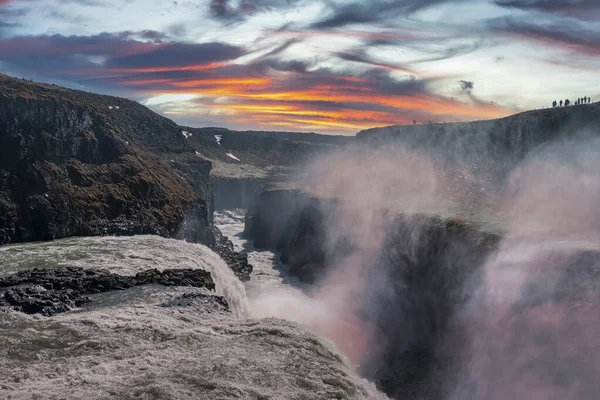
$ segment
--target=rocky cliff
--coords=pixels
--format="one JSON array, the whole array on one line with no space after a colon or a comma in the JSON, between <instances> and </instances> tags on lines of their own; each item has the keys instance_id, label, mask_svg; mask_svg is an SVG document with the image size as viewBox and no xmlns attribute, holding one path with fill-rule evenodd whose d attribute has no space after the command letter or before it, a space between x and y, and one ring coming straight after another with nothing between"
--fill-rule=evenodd
<instances>
[{"instance_id":1,"label":"rocky cliff","mask_svg":"<svg viewBox=\"0 0 600 400\"><path fill-rule=\"evenodd\" d=\"M392 215L381 209L379 219L386 222L383 242L373 246L369 243L373 238L369 232L361 232L360 224L355 226L356 231L346 231L339 227L340 219L357 217L345 212L343 203L330 199L318 199L297 189L290 190L273 188L262 192L260 200L247 214L245 235L254 241L255 246L279 251L283 261L289 265L289 273L304 282L328 288L327 283L337 271L347 277L357 274L357 269L366 271L368 277L361 285L359 299L352 302L359 319L377 332L377 344L373 344L369 357L360 364L363 375L375 381L387 393L395 398L440 398L443 384L463 349L456 346L447 347L447 343L458 333L450 324L460 307L466 305L472 294L468 289L479 277L484 260L496 247L501 237L458 218L444 218L434 215ZM353 278L340 278L342 282Z\"/></svg>"},{"instance_id":2,"label":"rocky cliff","mask_svg":"<svg viewBox=\"0 0 600 400\"><path fill-rule=\"evenodd\" d=\"M589 309L599 305L600 293L597 211L592 199L597 198L600 104L561 109L534 111L494 121L382 128L360 132L358 145L331 157L321 159L308 169L307 179L290 188L274 187L264 191L246 217L246 234L258 246L279 251L291 274L310 285L307 291L336 309L354 322L353 340L366 336L368 355L359 359L362 375L372 380L392 398L437 399L527 398L542 393L560 393L571 398L592 398L596 385L587 372L596 370L587 360L597 359L597 340L587 339L598 323L589 319Z\"/></svg>"},{"instance_id":3,"label":"rocky cliff","mask_svg":"<svg viewBox=\"0 0 600 400\"><path fill-rule=\"evenodd\" d=\"M154 113L136 102L114 97L104 96L11 78L0 74L0 243L46 240L77 235L130 234L147 233L170 237L179 236L209 244L215 243L210 228L211 198L209 174L212 164L198 158L175 123Z\"/></svg>"},{"instance_id":4,"label":"rocky cliff","mask_svg":"<svg viewBox=\"0 0 600 400\"><path fill-rule=\"evenodd\" d=\"M365 146L388 146L392 144L404 146L410 149L434 154L441 163L459 163L463 166L468 166L471 170L488 172L503 176L518 162L524 159L526 155L543 145L551 142L564 141L578 137L600 135L600 103L529 111L499 119L456 123L430 124L391 126L364 130L357 134L358 142Z\"/></svg>"},{"instance_id":5,"label":"rocky cliff","mask_svg":"<svg viewBox=\"0 0 600 400\"><path fill-rule=\"evenodd\" d=\"M290 179L294 170L317 156L336 149L341 146L355 141L354 137L333 136L284 132L235 131L223 128L200 128L182 127L189 144L193 147L201 159L209 161L214 165L211 174L214 190L214 203L217 210L241 208L248 210L265 183Z\"/></svg>"}]
</instances>

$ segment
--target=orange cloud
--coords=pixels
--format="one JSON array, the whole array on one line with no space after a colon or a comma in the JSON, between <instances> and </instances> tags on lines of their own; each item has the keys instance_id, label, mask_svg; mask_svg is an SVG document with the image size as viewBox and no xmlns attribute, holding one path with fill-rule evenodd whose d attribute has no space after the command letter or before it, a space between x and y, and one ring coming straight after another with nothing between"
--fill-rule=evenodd
<instances>
[{"instance_id":1,"label":"orange cloud","mask_svg":"<svg viewBox=\"0 0 600 400\"><path fill-rule=\"evenodd\" d=\"M494 118L506 115L510 112L503 107L489 103L478 104L461 102L429 93L424 93L417 95L383 95L366 86L365 78L353 77L342 77L343 84L337 86L324 84L309 88L290 91L277 90L277 81L269 78L253 79L222 79L185 82L173 82L170 88L160 93L188 93L208 97L226 97L229 101L216 103L215 108L229 110L235 117L236 122L256 125L318 130L354 132L358 130L375 126L412 123L415 118L421 122L433 121Z\"/></svg>"}]
</instances>

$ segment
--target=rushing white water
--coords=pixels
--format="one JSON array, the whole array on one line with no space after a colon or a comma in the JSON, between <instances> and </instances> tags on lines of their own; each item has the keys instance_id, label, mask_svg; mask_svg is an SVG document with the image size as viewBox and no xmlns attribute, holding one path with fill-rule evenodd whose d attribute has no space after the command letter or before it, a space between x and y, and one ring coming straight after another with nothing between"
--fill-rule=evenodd
<instances>
[{"instance_id":1,"label":"rushing white water","mask_svg":"<svg viewBox=\"0 0 600 400\"><path fill-rule=\"evenodd\" d=\"M257 272L246 289L217 255L204 246L150 236L132 237L74 238L52 242L0 247L3 262L0 271L2 275L34 267L73 266L104 269L121 274L132 274L150 268L200 268L211 271L218 292L228 300L233 313L203 305L184 307L164 307L166 302L184 293L206 292L203 288L148 286L93 296L89 306L49 318L25 315L11 311L0 311L0 399L231 399L384 399L369 383L357 376L345 358L332 345L295 323L273 318L253 319L252 296L256 296L265 285L286 285L280 271L272 268L273 253L250 253ZM232 235L237 247L244 244L242 240ZM257 262L265 256L265 264Z\"/></svg>"}]
</instances>

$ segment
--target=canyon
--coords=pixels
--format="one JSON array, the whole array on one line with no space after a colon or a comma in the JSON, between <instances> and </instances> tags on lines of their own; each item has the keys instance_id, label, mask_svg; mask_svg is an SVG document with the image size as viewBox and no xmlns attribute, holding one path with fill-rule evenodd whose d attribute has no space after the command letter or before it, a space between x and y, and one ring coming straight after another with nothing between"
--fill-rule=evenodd
<instances>
[{"instance_id":1,"label":"canyon","mask_svg":"<svg viewBox=\"0 0 600 400\"><path fill-rule=\"evenodd\" d=\"M352 138L284 132L241 132L220 128L182 127L135 102L0 76L0 242L5 261L0 277L1 328L7 346L21 339L9 324L41 330L54 321L67 338L55 348L39 345L37 356L21 349L18 357L31 363L15 364L8 349L0 354L14 370L2 372L13 380L0 385L0 393L25 398L37 392L28 374L40 373L51 392L92 396L96 384L105 396L132 396L133 392L164 399L195 395L206 398L474 399L593 399L598 390L597 309L600 285L600 220L596 204L600 194L600 106L596 104L532 111L492 121L384 127L362 131ZM81 369L93 354L117 370L126 370L125 358L135 364L134 380L93 367L73 388L49 372L60 365L62 353ZM145 361L125 349L128 345L152 355L150 375L141 367ZM98 382L106 377L116 382L116 389ZM44 314L46 319L29 319L21 314ZM90 327L97 327L107 339L99 338Z\"/></svg>"}]
</instances>

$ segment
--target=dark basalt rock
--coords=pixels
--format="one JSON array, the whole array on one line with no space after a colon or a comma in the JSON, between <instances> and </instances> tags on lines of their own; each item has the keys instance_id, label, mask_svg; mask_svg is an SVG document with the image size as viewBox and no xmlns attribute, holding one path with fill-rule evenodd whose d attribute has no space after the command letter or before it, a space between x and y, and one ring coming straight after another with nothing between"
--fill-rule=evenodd
<instances>
[{"instance_id":1,"label":"dark basalt rock","mask_svg":"<svg viewBox=\"0 0 600 400\"><path fill-rule=\"evenodd\" d=\"M188 307L201 306L205 309L206 305L208 309L230 312L228 301L224 297L220 296L201 294L203 293L186 293L167 302L162 305L164 307Z\"/></svg>"},{"instance_id":2,"label":"dark basalt rock","mask_svg":"<svg viewBox=\"0 0 600 400\"><path fill-rule=\"evenodd\" d=\"M157 284L167 286L187 286L215 290L215 285L209 272L195 269L167 270L161 271L152 269L141 272L133 276L124 276L101 270L91 270L73 267L61 267L63 268L35 269L21 272L8 276L0 278L0 307L9 307L15 310L29 314L39 314L50 316L78 307L90 302L89 295L119 290L123 290L142 285Z\"/></svg>"}]
</instances>

